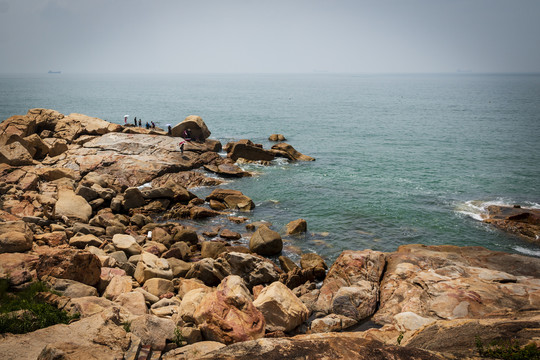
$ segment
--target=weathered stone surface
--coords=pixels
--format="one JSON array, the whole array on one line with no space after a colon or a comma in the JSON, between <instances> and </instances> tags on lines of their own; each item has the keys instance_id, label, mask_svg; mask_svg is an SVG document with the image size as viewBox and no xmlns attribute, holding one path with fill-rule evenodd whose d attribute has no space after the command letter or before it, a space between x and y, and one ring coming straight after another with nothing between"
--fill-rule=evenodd
<instances>
[{"instance_id":1,"label":"weathered stone surface","mask_svg":"<svg viewBox=\"0 0 540 360\"><path fill-rule=\"evenodd\" d=\"M55 231L51 232L37 235L34 235L35 242L39 245L47 245L52 247L56 247L67 243L67 235L65 231Z\"/></svg>"},{"instance_id":2,"label":"weathered stone surface","mask_svg":"<svg viewBox=\"0 0 540 360\"><path fill-rule=\"evenodd\" d=\"M307 230L307 223L305 219L298 219L288 223L286 227L286 233L290 235L300 234L301 233L305 233Z\"/></svg>"},{"instance_id":3,"label":"weathered stone surface","mask_svg":"<svg viewBox=\"0 0 540 360\"><path fill-rule=\"evenodd\" d=\"M296 161L315 161L315 158L305 155L299 152L290 145L286 143L279 143L272 146L271 150L275 156L279 156L288 158L289 160Z\"/></svg>"},{"instance_id":4,"label":"weathered stone surface","mask_svg":"<svg viewBox=\"0 0 540 360\"><path fill-rule=\"evenodd\" d=\"M167 339L172 341L174 337L174 333L175 325L173 321L169 319L160 318L154 315L147 314L140 316L132 321L131 326L131 331L140 338L143 344L150 345L152 349L160 351L164 349Z\"/></svg>"},{"instance_id":5,"label":"weathered stone surface","mask_svg":"<svg viewBox=\"0 0 540 360\"><path fill-rule=\"evenodd\" d=\"M36 131L36 120L30 117L22 115L15 115L1 122L0 123L0 135L5 135L7 136L16 135L23 138L32 134Z\"/></svg>"},{"instance_id":6,"label":"weathered stone surface","mask_svg":"<svg viewBox=\"0 0 540 360\"><path fill-rule=\"evenodd\" d=\"M402 345L409 347L415 347L438 352L451 354L459 358L464 358L468 356L473 356L477 354L477 345L476 343L479 339L484 345L488 345L494 341L499 341L502 339L511 339L521 346L529 344L533 339L537 339L540 335L540 318L537 314L529 314L520 319L502 319L498 318L490 319L469 319L439 320L421 328L409 336L405 336Z\"/></svg>"},{"instance_id":7,"label":"weathered stone surface","mask_svg":"<svg viewBox=\"0 0 540 360\"><path fill-rule=\"evenodd\" d=\"M283 242L280 235L266 226L262 224L255 232L250 239L249 246L250 250L260 255L269 256L279 254L282 250L283 246Z\"/></svg>"},{"instance_id":8,"label":"weathered stone surface","mask_svg":"<svg viewBox=\"0 0 540 360\"><path fill-rule=\"evenodd\" d=\"M117 296L115 300L116 303L129 312L134 315L144 315L147 313L146 300L144 294L138 291L130 291L132 292L122 293Z\"/></svg>"},{"instance_id":9,"label":"weathered stone surface","mask_svg":"<svg viewBox=\"0 0 540 360\"><path fill-rule=\"evenodd\" d=\"M18 166L29 165L33 164L33 159L31 153L19 142L15 141L8 144L4 144L0 146L0 163L2 163L14 166Z\"/></svg>"},{"instance_id":10,"label":"weathered stone surface","mask_svg":"<svg viewBox=\"0 0 540 360\"><path fill-rule=\"evenodd\" d=\"M30 250L32 248L33 238L33 232L25 221L9 221L7 222L0 222L0 253L13 252L22 252Z\"/></svg>"},{"instance_id":11,"label":"weathered stone surface","mask_svg":"<svg viewBox=\"0 0 540 360\"><path fill-rule=\"evenodd\" d=\"M128 255L136 255L142 253L142 247L139 245L134 237L130 235L121 234L117 234L112 237L112 242L114 246L117 250L125 252Z\"/></svg>"},{"instance_id":12,"label":"weathered stone surface","mask_svg":"<svg viewBox=\"0 0 540 360\"><path fill-rule=\"evenodd\" d=\"M238 166L234 164L227 163L223 163L218 165L210 164L204 164L204 168L209 171L215 173L224 177L248 177L252 175L248 172L243 170Z\"/></svg>"},{"instance_id":13,"label":"weathered stone surface","mask_svg":"<svg viewBox=\"0 0 540 360\"><path fill-rule=\"evenodd\" d=\"M98 296L96 288L76 281L66 279L48 278L47 282L53 290L60 292L61 294L70 298L76 298L90 296Z\"/></svg>"},{"instance_id":14,"label":"weathered stone surface","mask_svg":"<svg viewBox=\"0 0 540 360\"><path fill-rule=\"evenodd\" d=\"M103 294L103 297L110 300L117 300L118 296L124 293L128 293L132 291L132 278L129 276L113 276L106 288Z\"/></svg>"},{"instance_id":15,"label":"weathered stone surface","mask_svg":"<svg viewBox=\"0 0 540 360\"><path fill-rule=\"evenodd\" d=\"M151 294L159 297L164 294L174 292L174 286L172 281L167 279L157 278L151 278L144 283L143 289Z\"/></svg>"},{"instance_id":16,"label":"weathered stone surface","mask_svg":"<svg viewBox=\"0 0 540 360\"><path fill-rule=\"evenodd\" d=\"M216 351L226 346L220 342L212 341L203 341L188 345L184 346L165 353L162 358L164 360L186 360L195 359L204 355L211 352Z\"/></svg>"},{"instance_id":17,"label":"weathered stone surface","mask_svg":"<svg viewBox=\"0 0 540 360\"><path fill-rule=\"evenodd\" d=\"M225 278L214 292L207 294L202 300L195 312L194 317L202 332L206 340L218 341L226 344L260 338L264 336L265 326L265 321L263 316L260 311L256 309L252 302L251 297L241 278L237 276L232 275Z\"/></svg>"},{"instance_id":18,"label":"weathered stone surface","mask_svg":"<svg viewBox=\"0 0 540 360\"><path fill-rule=\"evenodd\" d=\"M88 246L92 246L99 247L104 242L93 234L88 234L86 235L80 235L72 237L69 241L69 245L80 249L83 249Z\"/></svg>"},{"instance_id":19,"label":"weathered stone surface","mask_svg":"<svg viewBox=\"0 0 540 360\"><path fill-rule=\"evenodd\" d=\"M129 344L129 336L122 327L116 324L122 321L118 316L112 313L104 313L81 319L68 325L59 324L22 335L9 335L0 340L0 352L4 360L39 359L121 359Z\"/></svg>"},{"instance_id":20,"label":"weathered stone surface","mask_svg":"<svg viewBox=\"0 0 540 360\"><path fill-rule=\"evenodd\" d=\"M244 195L230 195L225 197L224 202L226 206L230 209L237 209L243 211L249 211L255 208L255 205L251 198L248 197Z\"/></svg>"},{"instance_id":21,"label":"weathered stone surface","mask_svg":"<svg viewBox=\"0 0 540 360\"><path fill-rule=\"evenodd\" d=\"M381 324L393 324L395 315L405 312L412 312L422 317L436 319L485 318L507 313L512 313L527 309L540 309L540 259L513 254L492 251L479 247L405 245L400 247L398 251L387 256L387 268L380 286L380 307L372 319Z\"/></svg>"},{"instance_id":22,"label":"weathered stone surface","mask_svg":"<svg viewBox=\"0 0 540 360\"><path fill-rule=\"evenodd\" d=\"M286 273L298 268L299 268L290 258L282 255L283 256L279 256L279 260L281 269Z\"/></svg>"},{"instance_id":23,"label":"weathered stone surface","mask_svg":"<svg viewBox=\"0 0 540 360\"><path fill-rule=\"evenodd\" d=\"M194 115L189 115L180 123L174 126L171 131L173 137L186 137L184 131L189 129L189 131L191 134L191 139L195 141L203 141L208 138L211 134L206 125L200 116Z\"/></svg>"},{"instance_id":24,"label":"weathered stone surface","mask_svg":"<svg viewBox=\"0 0 540 360\"><path fill-rule=\"evenodd\" d=\"M101 264L98 257L86 251L72 249L52 248L43 247L38 249L39 259L36 269L39 279L47 275L53 277L78 281L84 284L94 286L99 282L101 271Z\"/></svg>"},{"instance_id":25,"label":"weathered stone surface","mask_svg":"<svg viewBox=\"0 0 540 360\"><path fill-rule=\"evenodd\" d=\"M319 333L338 332L346 329L354 325L358 322L356 320L349 318L343 315L331 314L321 318L314 319L311 323L309 333Z\"/></svg>"},{"instance_id":26,"label":"weathered stone surface","mask_svg":"<svg viewBox=\"0 0 540 360\"><path fill-rule=\"evenodd\" d=\"M223 242L219 241L204 241L201 245L201 256L204 258L211 258L215 259L220 254L225 251L225 245Z\"/></svg>"},{"instance_id":27,"label":"weathered stone surface","mask_svg":"<svg viewBox=\"0 0 540 360\"><path fill-rule=\"evenodd\" d=\"M266 329L268 332L279 331L289 332L297 327L307 320L309 313L307 308L292 292L287 286L280 282L275 282L264 288L253 303L256 308L260 310L264 317L266 322Z\"/></svg>"},{"instance_id":28,"label":"weathered stone surface","mask_svg":"<svg viewBox=\"0 0 540 360\"><path fill-rule=\"evenodd\" d=\"M487 217L484 222L491 224L504 231L518 235L536 243L540 243L540 209L523 208L516 206L512 207L492 205L487 208Z\"/></svg>"},{"instance_id":29,"label":"weathered stone surface","mask_svg":"<svg viewBox=\"0 0 540 360\"><path fill-rule=\"evenodd\" d=\"M145 204L145 200L143 195L142 193L138 188L134 187L129 187L124 193L124 197L123 206L125 210L128 210L132 208L137 208L142 206Z\"/></svg>"},{"instance_id":30,"label":"weathered stone surface","mask_svg":"<svg viewBox=\"0 0 540 360\"><path fill-rule=\"evenodd\" d=\"M36 265L40 258L36 254L26 253L0 253L0 278L9 280L10 284L15 285L20 285L28 282L37 280L37 275L35 269Z\"/></svg>"},{"instance_id":31,"label":"weathered stone surface","mask_svg":"<svg viewBox=\"0 0 540 360\"><path fill-rule=\"evenodd\" d=\"M189 291L183 295L181 303L179 309L179 315L184 322L191 323L195 323L194 314L202 300L211 290L207 287L203 288L201 287Z\"/></svg>"},{"instance_id":32,"label":"weathered stone surface","mask_svg":"<svg viewBox=\"0 0 540 360\"><path fill-rule=\"evenodd\" d=\"M343 359L368 360L437 360L448 359L441 355L424 350L394 345L384 345L379 341L363 339L358 333L346 333L333 333L301 335L290 338L266 338L233 344L206 354L198 359L221 359L250 360L256 358L271 360L286 359L318 359L322 360Z\"/></svg>"},{"instance_id":33,"label":"weathered stone surface","mask_svg":"<svg viewBox=\"0 0 540 360\"><path fill-rule=\"evenodd\" d=\"M55 214L58 216L65 216L68 218L87 223L92 215L92 208L85 199L81 196L75 194L73 190L67 189L58 189L58 200L55 205Z\"/></svg>"},{"instance_id":34,"label":"weathered stone surface","mask_svg":"<svg viewBox=\"0 0 540 360\"><path fill-rule=\"evenodd\" d=\"M169 265L166 259L159 258L156 256L147 252L143 252L135 270L134 278L142 285L149 279L154 278L172 279L173 275Z\"/></svg>"},{"instance_id":35,"label":"weathered stone surface","mask_svg":"<svg viewBox=\"0 0 540 360\"><path fill-rule=\"evenodd\" d=\"M228 150L228 157L235 161L236 161L240 158L253 161L271 161L274 159L274 155L271 152L253 144L250 140L240 140L232 145Z\"/></svg>"},{"instance_id":36,"label":"weathered stone surface","mask_svg":"<svg viewBox=\"0 0 540 360\"><path fill-rule=\"evenodd\" d=\"M193 278L198 279L208 286L215 286L219 284L223 278L224 278L231 273L225 268L221 266L215 266L216 264L221 265L220 263L215 260L211 258L205 258L201 260L192 264L191 268L186 275L186 278L191 279Z\"/></svg>"},{"instance_id":37,"label":"weathered stone surface","mask_svg":"<svg viewBox=\"0 0 540 360\"><path fill-rule=\"evenodd\" d=\"M379 282L384 270L385 262L385 257L383 253L369 250L359 251L354 251L348 250L342 252L330 269L322 285L316 305L317 311L326 314L332 313L346 316L357 321L364 319L372 315L376 310L379 298Z\"/></svg>"},{"instance_id":38,"label":"weathered stone surface","mask_svg":"<svg viewBox=\"0 0 540 360\"><path fill-rule=\"evenodd\" d=\"M256 255L237 252L230 252L222 255L222 259L226 261L226 269L232 274L242 277L248 288L252 288L257 285L262 284L269 284L279 280L280 270L269 260Z\"/></svg>"}]
</instances>

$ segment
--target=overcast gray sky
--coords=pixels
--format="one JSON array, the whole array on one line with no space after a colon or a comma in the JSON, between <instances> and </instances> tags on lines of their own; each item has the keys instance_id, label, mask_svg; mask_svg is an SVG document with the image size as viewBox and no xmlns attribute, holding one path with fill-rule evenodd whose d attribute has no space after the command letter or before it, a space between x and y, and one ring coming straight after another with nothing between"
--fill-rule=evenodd
<instances>
[{"instance_id":1,"label":"overcast gray sky","mask_svg":"<svg viewBox=\"0 0 540 360\"><path fill-rule=\"evenodd\" d=\"M0 73L41 72L56 70L72 73L245 73L308 72L319 71L357 73L403 72L453 72L460 70L479 72L540 72L540 0L326 0L230 0L0 0Z\"/></svg>"}]
</instances>

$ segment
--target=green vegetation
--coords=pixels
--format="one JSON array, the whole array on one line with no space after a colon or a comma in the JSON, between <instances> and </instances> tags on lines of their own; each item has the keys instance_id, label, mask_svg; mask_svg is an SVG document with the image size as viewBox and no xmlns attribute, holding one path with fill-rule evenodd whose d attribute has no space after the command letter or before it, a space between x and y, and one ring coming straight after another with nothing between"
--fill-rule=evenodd
<instances>
[{"instance_id":1,"label":"green vegetation","mask_svg":"<svg viewBox=\"0 0 540 360\"><path fill-rule=\"evenodd\" d=\"M127 332L131 332L131 321L126 321L122 322L123 329Z\"/></svg>"},{"instance_id":2,"label":"green vegetation","mask_svg":"<svg viewBox=\"0 0 540 360\"><path fill-rule=\"evenodd\" d=\"M492 341L486 346L477 335L476 340L476 346L480 356L489 358L511 360L519 360L540 359L540 350L532 343L521 347L516 340L504 340Z\"/></svg>"},{"instance_id":3,"label":"green vegetation","mask_svg":"<svg viewBox=\"0 0 540 360\"><path fill-rule=\"evenodd\" d=\"M179 348L187 344L187 343L185 339L182 334L181 328L177 326L174 331L174 337L173 341ZM185 344L184 343L185 341Z\"/></svg>"},{"instance_id":4,"label":"green vegetation","mask_svg":"<svg viewBox=\"0 0 540 360\"><path fill-rule=\"evenodd\" d=\"M400 345L404 335L404 332L400 332L400 333L397 339L397 344Z\"/></svg>"},{"instance_id":5,"label":"green vegetation","mask_svg":"<svg viewBox=\"0 0 540 360\"><path fill-rule=\"evenodd\" d=\"M10 292L8 279L0 279L0 333L7 333L20 334L30 332L53 325L61 323L67 324L78 316L69 316L65 311L60 310L49 304L43 303L36 301L36 294L39 292L50 292L45 283L37 281L24 290L19 292Z\"/></svg>"}]
</instances>

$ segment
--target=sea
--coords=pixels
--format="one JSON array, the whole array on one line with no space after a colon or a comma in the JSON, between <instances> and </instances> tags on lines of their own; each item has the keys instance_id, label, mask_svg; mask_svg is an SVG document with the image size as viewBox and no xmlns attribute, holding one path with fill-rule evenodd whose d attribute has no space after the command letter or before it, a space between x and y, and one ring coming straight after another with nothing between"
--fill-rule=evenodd
<instances>
[{"instance_id":1,"label":"sea","mask_svg":"<svg viewBox=\"0 0 540 360\"><path fill-rule=\"evenodd\" d=\"M344 250L371 249L390 252L405 244L476 246L539 257L540 246L494 228L480 221L489 204L501 204L540 208L540 74L328 74L199 74L89 75L61 73L49 74L0 75L0 119L25 113L32 108L50 108L65 114L80 113L123 124L125 115L162 126L178 123L191 114L201 116L216 139L223 143L247 138L270 149L269 134L283 134L289 144L302 153L317 158L314 162L289 162L278 158L268 166L251 164L240 166L254 173L254 177L230 180L221 187L243 191L257 206L252 212L232 214L247 217L249 222L266 221L284 237L284 254L297 261L301 252L316 252L331 262ZM241 245L250 241L244 224L235 224L223 219L206 220L205 226L223 226L242 233ZM300 218L307 220L308 233L297 236L285 236L285 224ZM193 193L205 197L212 189L194 188Z\"/></svg>"}]
</instances>

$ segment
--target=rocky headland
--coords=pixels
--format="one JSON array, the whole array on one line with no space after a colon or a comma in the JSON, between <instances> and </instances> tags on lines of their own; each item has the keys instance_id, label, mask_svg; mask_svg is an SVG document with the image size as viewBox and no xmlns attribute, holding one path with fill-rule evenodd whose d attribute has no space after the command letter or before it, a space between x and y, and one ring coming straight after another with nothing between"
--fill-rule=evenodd
<instances>
[{"instance_id":1,"label":"rocky headland","mask_svg":"<svg viewBox=\"0 0 540 360\"><path fill-rule=\"evenodd\" d=\"M231 216L230 210L251 212L255 205L248 195L232 189L216 188L203 200L189 190L194 187L220 185L225 178L252 176L236 164L243 162L269 163L277 156L294 161L314 161L284 142L283 134L270 136L271 141L282 141L267 149L246 139L224 145L209 138L210 132L200 117L190 116L173 128L170 136L166 131L118 125L80 114L63 115L53 110L32 109L25 115L11 117L0 124L0 280L8 281L11 291L21 290L38 281L46 283L56 293L40 293L39 300L79 316L78 320L22 334L0 334L0 351L3 359L415 359L481 359L476 343L510 339L520 346L540 344L540 258L491 251L481 247L406 245L389 254L362 248L344 251L330 267L318 254L302 253L299 264L282 255L283 239L308 230L304 219L293 220L281 234L269 224L252 223L243 216ZM538 239L538 212L516 208L492 210L491 224ZM245 225L247 236L224 227L195 226L197 220L218 216ZM194 139L179 146L184 129L190 129ZM219 156L223 148L228 156Z\"/></svg>"}]
</instances>

